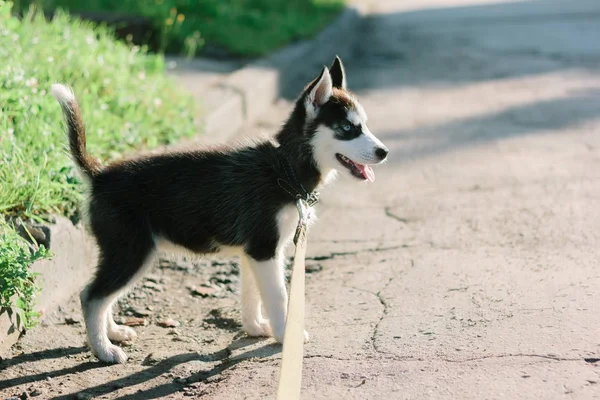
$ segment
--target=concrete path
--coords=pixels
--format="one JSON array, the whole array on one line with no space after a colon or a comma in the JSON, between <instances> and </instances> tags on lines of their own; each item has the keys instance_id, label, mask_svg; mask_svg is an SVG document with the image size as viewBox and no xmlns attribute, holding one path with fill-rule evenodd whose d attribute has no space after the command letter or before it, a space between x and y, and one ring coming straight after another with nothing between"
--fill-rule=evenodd
<instances>
[{"instance_id":1,"label":"concrete path","mask_svg":"<svg viewBox=\"0 0 600 400\"><path fill-rule=\"evenodd\" d=\"M371 130L391 148L389 163L376 169L376 182L370 186L342 180L323 195L319 224L309 234L309 253L324 269L308 278L308 327L313 339L307 347L303 399L515 399L600 398L600 109L600 2L530 1L514 3L414 2L381 2L365 23L353 60L345 60L350 87L358 92L368 113ZM258 363L230 374L220 398L237 398L240 386L251 377L254 384L243 389L250 399L265 396L272 390L277 364ZM290 106L284 101L256 130L275 130Z\"/></svg>"}]
</instances>

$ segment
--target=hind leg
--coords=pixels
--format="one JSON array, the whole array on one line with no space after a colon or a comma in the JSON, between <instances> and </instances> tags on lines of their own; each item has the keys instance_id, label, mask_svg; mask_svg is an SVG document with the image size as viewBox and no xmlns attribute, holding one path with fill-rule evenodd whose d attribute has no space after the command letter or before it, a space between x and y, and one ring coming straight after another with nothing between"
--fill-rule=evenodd
<instances>
[{"instance_id":1,"label":"hind leg","mask_svg":"<svg viewBox=\"0 0 600 400\"><path fill-rule=\"evenodd\" d=\"M93 352L102 361L110 363L122 363L126 361L127 357L123 350L110 342L111 337L114 341L128 340L136 336L131 328L118 326L112 318L111 307L121 293L139 277L147 264L154 249L154 245L150 235L145 238L129 236L126 243L111 240L108 246L99 240L100 250L100 260L95 278L81 294L81 300L87 332L88 340Z\"/></svg>"},{"instance_id":2,"label":"hind leg","mask_svg":"<svg viewBox=\"0 0 600 400\"><path fill-rule=\"evenodd\" d=\"M94 284L89 285L80 295L87 332L87 336L88 342L92 349L92 352L102 361L109 363L123 363L127 360L127 356L121 348L112 344L107 334L108 313L112 302L117 296L117 292L112 297L103 297L95 296L90 298L90 291Z\"/></svg>"},{"instance_id":3,"label":"hind leg","mask_svg":"<svg viewBox=\"0 0 600 400\"><path fill-rule=\"evenodd\" d=\"M111 341L118 342L131 341L137 338L137 335L134 329L130 327L122 325L118 325L114 320L112 309L114 304L114 301L109 308L107 314L107 319L108 323L107 328L107 336Z\"/></svg>"}]
</instances>

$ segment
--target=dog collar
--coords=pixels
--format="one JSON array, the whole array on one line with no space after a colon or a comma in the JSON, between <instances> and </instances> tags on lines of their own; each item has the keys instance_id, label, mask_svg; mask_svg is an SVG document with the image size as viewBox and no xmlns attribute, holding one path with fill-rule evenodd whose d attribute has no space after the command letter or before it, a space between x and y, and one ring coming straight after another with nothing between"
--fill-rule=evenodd
<instances>
[{"instance_id":1,"label":"dog collar","mask_svg":"<svg viewBox=\"0 0 600 400\"><path fill-rule=\"evenodd\" d=\"M315 190L309 193L298 180L291 166L287 160L283 159L285 163L284 168L283 168L287 179L279 178L278 177L277 182L280 188L291 196L294 200L304 200L309 207L313 207L319 200L319 192Z\"/></svg>"}]
</instances>

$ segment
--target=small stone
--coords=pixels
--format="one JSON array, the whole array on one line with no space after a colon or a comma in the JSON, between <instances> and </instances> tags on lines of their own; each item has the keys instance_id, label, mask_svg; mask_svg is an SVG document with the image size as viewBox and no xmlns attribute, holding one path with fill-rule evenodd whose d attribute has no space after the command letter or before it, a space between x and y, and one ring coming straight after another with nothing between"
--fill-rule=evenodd
<instances>
[{"instance_id":1,"label":"small stone","mask_svg":"<svg viewBox=\"0 0 600 400\"><path fill-rule=\"evenodd\" d=\"M199 296L205 298L205 297L214 296L217 291L218 290L214 287L207 285L203 285L198 287L193 286L188 288L190 290L191 294L195 296Z\"/></svg>"},{"instance_id":2,"label":"small stone","mask_svg":"<svg viewBox=\"0 0 600 400\"><path fill-rule=\"evenodd\" d=\"M80 318L73 316L66 316L65 319L65 324L70 325L80 324L81 321Z\"/></svg>"},{"instance_id":3,"label":"small stone","mask_svg":"<svg viewBox=\"0 0 600 400\"><path fill-rule=\"evenodd\" d=\"M340 379L349 379L349 374L347 373L341 373L340 377L342 378Z\"/></svg>"},{"instance_id":4,"label":"small stone","mask_svg":"<svg viewBox=\"0 0 600 400\"><path fill-rule=\"evenodd\" d=\"M175 328L181 325L180 324L178 321L177 321L171 318L167 318L163 320L158 322L158 325L165 328Z\"/></svg>"},{"instance_id":5,"label":"small stone","mask_svg":"<svg viewBox=\"0 0 600 400\"><path fill-rule=\"evenodd\" d=\"M76 399L79 400L87 400L92 399L92 396L88 394L84 393L77 393L75 396Z\"/></svg>"},{"instance_id":6,"label":"small stone","mask_svg":"<svg viewBox=\"0 0 600 400\"><path fill-rule=\"evenodd\" d=\"M136 317L145 317L151 315L151 312L141 307L132 306L127 309L126 312L127 313Z\"/></svg>"},{"instance_id":7,"label":"small stone","mask_svg":"<svg viewBox=\"0 0 600 400\"><path fill-rule=\"evenodd\" d=\"M171 269L176 270L187 271L191 269L192 267L191 265L183 263L184 262L173 262L175 261L161 259L160 261L159 259L159 268L164 269Z\"/></svg>"},{"instance_id":8,"label":"small stone","mask_svg":"<svg viewBox=\"0 0 600 400\"><path fill-rule=\"evenodd\" d=\"M126 318L125 318L123 323L124 325L132 327L137 326L144 326L148 325L148 321L144 318L136 317L128 317Z\"/></svg>"},{"instance_id":9,"label":"small stone","mask_svg":"<svg viewBox=\"0 0 600 400\"><path fill-rule=\"evenodd\" d=\"M159 285L155 283L150 281L146 281L145 283L144 281L143 287L146 288L151 289L158 292L162 292L162 287Z\"/></svg>"},{"instance_id":10,"label":"small stone","mask_svg":"<svg viewBox=\"0 0 600 400\"><path fill-rule=\"evenodd\" d=\"M219 284L228 285L233 283L232 279L228 277L225 275L216 275L212 277L211 276L210 280L212 283Z\"/></svg>"},{"instance_id":11,"label":"small stone","mask_svg":"<svg viewBox=\"0 0 600 400\"><path fill-rule=\"evenodd\" d=\"M42 395L43 393L44 392L40 389L36 388L31 391L30 394L32 397L36 397Z\"/></svg>"},{"instance_id":12,"label":"small stone","mask_svg":"<svg viewBox=\"0 0 600 400\"><path fill-rule=\"evenodd\" d=\"M183 384L187 383L187 379L186 378L178 377L174 379L175 384L176 383L180 383Z\"/></svg>"},{"instance_id":13,"label":"small stone","mask_svg":"<svg viewBox=\"0 0 600 400\"><path fill-rule=\"evenodd\" d=\"M172 267L176 264L174 262L170 260L160 259L158 265L159 268L167 268Z\"/></svg>"},{"instance_id":14,"label":"small stone","mask_svg":"<svg viewBox=\"0 0 600 400\"><path fill-rule=\"evenodd\" d=\"M171 335L177 336L181 334L180 333L177 329L172 329L166 334Z\"/></svg>"},{"instance_id":15,"label":"small stone","mask_svg":"<svg viewBox=\"0 0 600 400\"><path fill-rule=\"evenodd\" d=\"M22 393L20 397L21 400L25 400L30 398L29 394L25 391L23 392Z\"/></svg>"},{"instance_id":16,"label":"small stone","mask_svg":"<svg viewBox=\"0 0 600 400\"><path fill-rule=\"evenodd\" d=\"M172 337L172 341L176 342L191 343L192 341L191 339L179 336L179 335Z\"/></svg>"},{"instance_id":17,"label":"small stone","mask_svg":"<svg viewBox=\"0 0 600 400\"><path fill-rule=\"evenodd\" d=\"M155 283L160 283L160 278L158 276L154 275L149 275L145 277L145 280L148 281Z\"/></svg>"},{"instance_id":18,"label":"small stone","mask_svg":"<svg viewBox=\"0 0 600 400\"><path fill-rule=\"evenodd\" d=\"M315 263L309 263L311 264L306 264L305 268L305 272L308 273L314 273L322 271L323 268L321 264Z\"/></svg>"},{"instance_id":19,"label":"small stone","mask_svg":"<svg viewBox=\"0 0 600 400\"><path fill-rule=\"evenodd\" d=\"M45 248L50 248L50 230L46 227L31 224L31 223L26 222L18 225L17 231L22 237L30 242L33 240L39 245L44 245Z\"/></svg>"}]
</instances>

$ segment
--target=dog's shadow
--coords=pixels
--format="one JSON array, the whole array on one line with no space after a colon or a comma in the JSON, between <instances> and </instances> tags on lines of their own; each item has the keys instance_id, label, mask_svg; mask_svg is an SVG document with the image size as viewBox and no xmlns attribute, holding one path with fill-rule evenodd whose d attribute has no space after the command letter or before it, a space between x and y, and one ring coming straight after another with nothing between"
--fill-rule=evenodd
<instances>
[{"instance_id":1,"label":"dog's shadow","mask_svg":"<svg viewBox=\"0 0 600 400\"><path fill-rule=\"evenodd\" d=\"M194 373L182 381L173 381L131 394L118 397L119 400L130 399L147 399L160 398L179 391L186 385L197 382L202 382L220 374L224 371L247 359L256 358L266 358L281 352L281 345L268 342L259 347L239 353L232 357L232 352L256 344L265 339L250 338L241 333L226 347L213 353L203 354L195 352L180 354L161 360L141 371L95 386L87 388L76 393L55 397L55 399L71 399L75 396L86 398L102 396L121 389L137 385L151 380L169 371L176 366L192 361L218 362L212 369ZM97 361L88 361L76 366L53 371L3 380L0 380L0 391L20 385L32 383L99 368L106 368L110 365ZM87 347L71 347L51 349L33 353L20 355L0 362L0 371L18 364L73 355L88 351ZM145 361L143 365L150 364Z\"/></svg>"}]
</instances>

